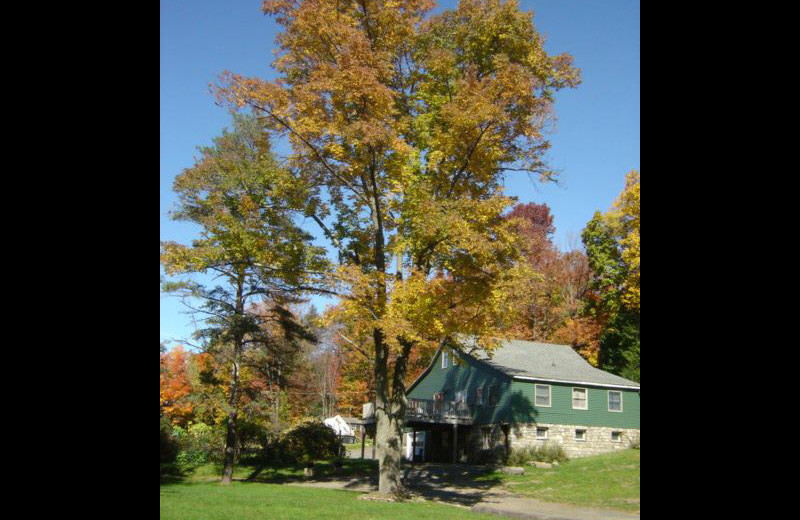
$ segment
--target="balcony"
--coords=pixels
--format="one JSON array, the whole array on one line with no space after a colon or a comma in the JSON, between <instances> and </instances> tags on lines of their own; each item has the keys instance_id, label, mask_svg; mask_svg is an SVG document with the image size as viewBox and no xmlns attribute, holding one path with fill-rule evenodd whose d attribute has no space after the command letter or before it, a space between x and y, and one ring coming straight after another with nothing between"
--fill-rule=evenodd
<instances>
[{"instance_id":1,"label":"balcony","mask_svg":"<svg viewBox=\"0 0 800 520\"><path fill-rule=\"evenodd\" d=\"M458 424L472 424L472 409L463 401L429 400L425 399L409 399L405 414L405 423L416 422ZM374 403L364 403L362 410L362 417L366 420L374 420Z\"/></svg>"}]
</instances>

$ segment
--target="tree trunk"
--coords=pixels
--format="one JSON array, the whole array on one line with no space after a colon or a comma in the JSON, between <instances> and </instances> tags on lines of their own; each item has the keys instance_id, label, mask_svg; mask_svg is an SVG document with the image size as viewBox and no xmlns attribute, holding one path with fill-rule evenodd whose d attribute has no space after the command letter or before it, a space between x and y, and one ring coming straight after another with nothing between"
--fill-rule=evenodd
<instances>
[{"instance_id":1,"label":"tree trunk","mask_svg":"<svg viewBox=\"0 0 800 520\"><path fill-rule=\"evenodd\" d=\"M384 332L379 326L372 330L375 350L375 363L374 368L376 399L376 429L375 442L377 447L379 463L379 493L395 493L402 490L401 443L405 404L405 390L403 385L397 385L398 375L401 380L404 375L405 357L400 355L396 362L392 381L389 380L389 348L385 340ZM385 253L383 211L376 178L375 151L371 149L373 160L367 173L370 179L362 176L362 181L365 193L371 196L370 210L374 237L375 255L373 261L376 272L385 275L386 271L386 258ZM385 281L379 279L375 294L375 315L383 317L386 308L387 298L387 287Z\"/></svg>"},{"instance_id":2,"label":"tree trunk","mask_svg":"<svg viewBox=\"0 0 800 520\"><path fill-rule=\"evenodd\" d=\"M234 334L234 347L231 382L230 386L229 407L227 426L222 484L231 484L236 452L237 434L237 425L239 394L240 361L244 343L244 337L240 334ZM243 296L244 280L244 273L241 268L238 274L235 313L236 317L244 315L244 300Z\"/></svg>"},{"instance_id":3,"label":"tree trunk","mask_svg":"<svg viewBox=\"0 0 800 520\"><path fill-rule=\"evenodd\" d=\"M376 441L378 446L379 468L379 493L396 493L402 490L402 434L406 404L405 389L405 376L408 356L413 345L404 341L401 354L395 359L391 383L389 379L388 348L383 340L382 331L376 329L375 336L376 345L381 345L380 349L376 348Z\"/></svg>"},{"instance_id":4,"label":"tree trunk","mask_svg":"<svg viewBox=\"0 0 800 520\"><path fill-rule=\"evenodd\" d=\"M221 484L231 484L232 478L235 455L235 449L237 437L237 428L239 381L239 356L237 351L234 356L231 385L230 390L231 394L229 400L230 411L228 415L226 438L224 458L224 467L222 480Z\"/></svg>"},{"instance_id":5,"label":"tree trunk","mask_svg":"<svg viewBox=\"0 0 800 520\"><path fill-rule=\"evenodd\" d=\"M402 450L401 446L402 420L398 415L396 409L389 413L384 412L384 406L378 402L376 413L377 424L376 441L378 450L379 466L379 493L396 493L402 489ZM395 408L388 404L386 408L391 409Z\"/></svg>"}]
</instances>

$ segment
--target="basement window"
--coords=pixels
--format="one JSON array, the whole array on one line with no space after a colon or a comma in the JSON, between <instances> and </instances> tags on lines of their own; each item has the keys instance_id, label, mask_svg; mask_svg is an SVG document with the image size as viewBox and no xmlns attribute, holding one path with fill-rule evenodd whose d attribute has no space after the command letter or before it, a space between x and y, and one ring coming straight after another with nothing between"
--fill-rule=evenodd
<instances>
[{"instance_id":1,"label":"basement window","mask_svg":"<svg viewBox=\"0 0 800 520\"><path fill-rule=\"evenodd\" d=\"M575 439L579 441L586 441L586 430L584 429L576 429L575 432Z\"/></svg>"},{"instance_id":2,"label":"basement window","mask_svg":"<svg viewBox=\"0 0 800 520\"><path fill-rule=\"evenodd\" d=\"M612 431L611 434L611 440L614 442L621 442L621 432L619 431Z\"/></svg>"},{"instance_id":3,"label":"basement window","mask_svg":"<svg viewBox=\"0 0 800 520\"><path fill-rule=\"evenodd\" d=\"M539 439L547 439L548 429L549 428L543 427L537 427L536 430L536 438Z\"/></svg>"}]
</instances>

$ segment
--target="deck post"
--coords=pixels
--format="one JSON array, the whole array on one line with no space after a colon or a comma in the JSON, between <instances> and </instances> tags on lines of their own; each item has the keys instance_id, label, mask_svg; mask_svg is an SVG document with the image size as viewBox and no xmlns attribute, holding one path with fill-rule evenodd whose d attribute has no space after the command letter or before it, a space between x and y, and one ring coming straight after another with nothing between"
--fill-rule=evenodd
<instances>
[{"instance_id":1,"label":"deck post","mask_svg":"<svg viewBox=\"0 0 800 520\"><path fill-rule=\"evenodd\" d=\"M504 439L505 455L507 461L510 454L509 437L509 425L505 424L507 425L502 425L501 428L504 434Z\"/></svg>"},{"instance_id":2,"label":"deck post","mask_svg":"<svg viewBox=\"0 0 800 520\"><path fill-rule=\"evenodd\" d=\"M415 463L416 455L416 429L413 429L412 440L412 446L411 461Z\"/></svg>"},{"instance_id":3,"label":"deck post","mask_svg":"<svg viewBox=\"0 0 800 520\"><path fill-rule=\"evenodd\" d=\"M364 459L365 447L366 424L363 424L361 428L361 459Z\"/></svg>"},{"instance_id":4,"label":"deck post","mask_svg":"<svg viewBox=\"0 0 800 520\"><path fill-rule=\"evenodd\" d=\"M376 458L375 454L376 438L376 431L372 433L373 444L372 445L372 459L374 459Z\"/></svg>"},{"instance_id":5,"label":"deck post","mask_svg":"<svg viewBox=\"0 0 800 520\"><path fill-rule=\"evenodd\" d=\"M453 422L453 463L455 464L457 461L457 426L458 426L457 422Z\"/></svg>"}]
</instances>

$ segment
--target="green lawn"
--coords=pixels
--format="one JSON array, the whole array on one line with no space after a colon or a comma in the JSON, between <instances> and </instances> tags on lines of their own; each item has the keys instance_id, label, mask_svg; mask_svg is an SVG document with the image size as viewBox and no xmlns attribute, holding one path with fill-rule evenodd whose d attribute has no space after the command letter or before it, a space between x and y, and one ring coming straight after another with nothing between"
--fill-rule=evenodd
<instances>
[{"instance_id":1,"label":"green lawn","mask_svg":"<svg viewBox=\"0 0 800 520\"><path fill-rule=\"evenodd\" d=\"M235 481L229 487L218 484L222 471L221 465L207 464L194 468L172 468L174 476L166 475L162 465L161 492L161 519L256 519L329 518L331 514L357 519L404 518L445 520L463 518L471 520L499 518L497 516L481 515L462 508L431 502L387 503L359 500L357 492L292 486L285 483L304 480L302 464L277 467L236 466L234 479L248 479L252 482ZM553 469L538 469L526 465L526 475L515 476L494 472L475 478L476 481L491 482L504 487L515 494L547 501L594 507L608 508L638 513L640 506L640 450L625 450L608 454L572 460ZM342 468L335 468L331 462L317 462L315 480L363 477L377 473L377 461L352 459L343 461Z\"/></svg>"},{"instance_id":2,"label":"green lawn","mask_svg":"<svg viewBox=\"0 0 800 520\"><path fill-rule=\"evenodd\" d=\"M640 506L640 450L629 449L617 452L572 460L560 466L549 469L541 469L525 466L526 474L521 476L513 476L496 472L475 480L499 480L512 493L551 502L557 502L592 507L603 507L638 513Z\"/></svg>"},{"instance_id":3,"label":"green lawn","mask_svg":"<svg viewBox=\"0 0 800 520\"><path fill-rule=\"evenodd\" d=\"M360 452L361 448L361 441L350 444L344 444L344 447L349 451L356 451ZM365 444L365 455L369 455L370 451L372 448L372 443L368 438Z\"/></svg>"},{"instance_id":4,"label":"green lawn","mask_svg":"<svg viewBox=\"0 0 800 520\"><path fill-rule=\"evenodd\" d=\"M390 519L427 520L498 520L499 516L473 513L466 509L432 502L415 502L393 503L359 500L359 493L341 490L321 489L275 484L235 482L228 486L223 486L217 483L184 481L162 484L160 490L160 520L274 520L315 519L345 518L349 520Z\"/></svg>"},{"instance_id":5,"label":"green lawn","mask_svg":"<svg viewBox=\"0 0 800 520\"><path fill-rule=\"evenodd\" d=\"M238 464L234 469L233 478L263 483L281 483L304 480L304 465L297 464L278 467ZM336 468L331 461L319 461L315 463L315 479L322 480L331 478L344 479L377 475L377 468L378 462L374 460L344 459L340 468ZM162 483L186 482L191 483L215 481L221 478L223 469L221 464L210 463L194 467L180 467L176 465L162 465Z\"/></svg>"}]
</instances>

